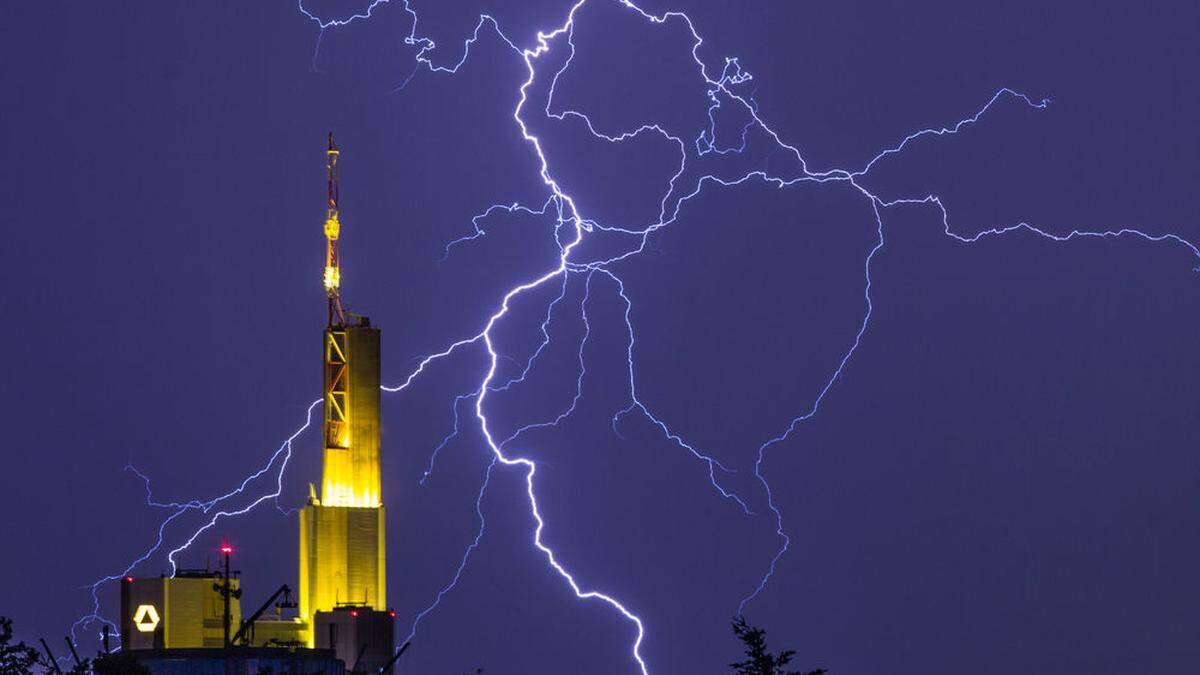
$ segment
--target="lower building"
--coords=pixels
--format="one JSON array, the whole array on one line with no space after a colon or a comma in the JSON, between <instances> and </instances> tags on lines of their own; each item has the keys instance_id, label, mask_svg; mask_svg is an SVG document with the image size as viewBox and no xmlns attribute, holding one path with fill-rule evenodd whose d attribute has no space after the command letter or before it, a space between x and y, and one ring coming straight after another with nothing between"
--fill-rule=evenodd
<instances>
[{"instance_id":1,"label":"lower building","mask_svg":"<svg viewBox=\"0 0 1200 675\"><path fill-rule=\"evenodd\" d=\"M385 666L390 665L394 651L394 612L375 610L369 607L342 606L328 612L317 612L314 619L313 634L317 648L330 648L346 665L347 669L362 673L377 673Z\"/></svg>"},{"instance_id":2,"label":"lower building","mask_svg":"<svg viewBox=\"0 0 1200 675\"><path fill-rule=\"evenodd\" d=\"M219 572L205 570L179 570L174 577L124 578L121 587L121 629L124 649L158 649L224 647L224 603L222 594L214 588L223 584L223 575ZM231 625L235 631L241 622L241 609L238 597L231 597L230 605ZM229 581L233 591L238 591L239 580L234 578Z\"/></svg>"},{"instance_id":3,"label":"lower building","mask_svg":"<svg viewBox=\"0 0 1200 675\"><path fill-rule=\"evenodd\" d=\"M287 647L308 646L310 631L308 623L299 618L287 619L273 619L269 620L260 618L247 628L247 645L261 647L280 646Z\"/></svg>"}]
</instances>

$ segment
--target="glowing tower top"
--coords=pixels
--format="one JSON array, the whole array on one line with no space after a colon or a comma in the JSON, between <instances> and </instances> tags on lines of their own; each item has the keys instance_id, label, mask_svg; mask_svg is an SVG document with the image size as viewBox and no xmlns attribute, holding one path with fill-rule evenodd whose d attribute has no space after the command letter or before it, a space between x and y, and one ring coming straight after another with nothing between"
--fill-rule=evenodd
<instances>
[{"instance_id":1,"label":"glowing tower top","mask_svg":"<svg viewBox=\"0 0 1200 675\"><path fill-rule=\"evenodd\" d=\"M339 150L334 142L332 132L328 135L327 162L328 181L327 188L327 205L324 232L327 243L326 263L324 273L324 285L328 298L328 327L344 323L345 319L340 298L340 249L339 245L340 225L338 205L339 195L338 166Z\"/></svg>"}]
</instances>

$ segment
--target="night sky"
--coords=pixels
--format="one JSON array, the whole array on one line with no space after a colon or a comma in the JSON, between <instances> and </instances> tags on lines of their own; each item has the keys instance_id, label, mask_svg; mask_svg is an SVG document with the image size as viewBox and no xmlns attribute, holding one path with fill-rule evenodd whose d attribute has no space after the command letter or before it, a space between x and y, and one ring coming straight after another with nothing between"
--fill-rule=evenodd
<instances>
[{"instance_id":1,"label":"night sky","mask_svg":"<svg viewBox=\"0 0 1200 675\"><path fill-rule=\"evenodd\" d=\"M607 592L644 621L642 654L652 673L716 673L741 654L728 625L740 602L758 586L781 542L762 485L754 477L757 449L806 414L848 353L872 305L860 342L813 416L771 447L762 466L792 544L745 615L800 664L836 675L1006 673L1191 673L1200 657L1200 259L1188 244L1133 236L1055 241L1025 229L965 242L948 236L934 203L880 207L881 230L869 199L845 180L783 187L753 177L733 187L708 182L642 252L605 269L555 278L514 301L491 334L499 354L496 385L517 376L543 339L539 326L560 292L547 329L551 337L527 378L486 400L489 425L498 440L526 424L555 419L581 394L558 427L534 429L504 449L534 462L544 541L585 588ZM555 269L559 255L552 207L546 214L496 212L477 223L486 234L450 249L494 203L540 209L551 195L514 117L526 63L486 22L467 55L463 46L487 11L519 49L536 47L535 32L564 25L569 2L411 2L418 36L437 43L421 65L403 2L377 5L370 19L323 31L290 0L141 3L9 2L0 23L4 469L0 469L0 614L13 616L20 636L58 643L91 607L89 585L122 571L154 546L167 509L146 504L214 497L265 466L320 394L325 133L342 145L343 285L347 306L382 327L385 385L411 374L422 357L479 332L511 288ZM728 89L750 101L779 139L796 147L812 172L857 168L919 129L949 127L974 115L1003 87L1052 103L1044 110L1007 94L957 135L923 137L878 163L857 184L884 200L937 194L962 238L1026 222L1054 235L1133 229L1200 242L1200 6L1193 2L838 3L644 1L650 14L685 10L704 40L697 53L715 79L733 56L753 78ZM611 0L591 0L574 15L574 59L565 38L548 43L521 117L541 142L551 174L585 217L603 227L644 230L708 175L801 177L800 163L728 97L714 115L717 148L744 152L698 154L694 141L709 126L707 88L693 59L688 25L678 17L657 25ZM629 650L637 629L603 601L579 601L534 546L522 467L497 467L480 503L487 529L456 585L420 624L400 672L609 674L638 672ZM390 601L401 637L452 578L479 527L475 501L491 457L468 399L459 403L460 427L420 485L432 452L455 426L455 396L472 394L488 368L477 343L434 363L407 390L383 398ZM311 430L297 438L277 499L220 522L177 557L185 567L216 563L218 542L227 536L255 606L279 584L296 582L297 516L310 482L319 480L321 438ZM706 466L631 404L626 306L634 332L636 400L700 454L712 456L721 486L739 495L753 515L710 485ZM190 510L163 529L163 545L132 572L149 576L209 517ZM638 238L594 229L573 253L575 263L617 256ZM681 149L652 130L615 145L597 138L653 124L685 141L687 165L668 196ZM367 8L364 1L309 1L316 16L346 18ZM278 464L226 505L233 510L273 491ZM113 584L100 586L101 614L116 620ZM80 627L82 645L95 648L99 622Z\"/></svg>"}]
</instances>

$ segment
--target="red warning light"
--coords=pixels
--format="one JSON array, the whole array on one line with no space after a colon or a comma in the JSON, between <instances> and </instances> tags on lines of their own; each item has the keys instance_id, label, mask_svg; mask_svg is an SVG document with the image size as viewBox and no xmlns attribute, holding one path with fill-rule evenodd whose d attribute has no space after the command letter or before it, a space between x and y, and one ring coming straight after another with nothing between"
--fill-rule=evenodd
<instances>
[{"instance_id":1,"label":"red warning light","mask_svg":"<svg viewBox=\"0 0 1200 675\"><path fill-rule=\"evenodd\" d=\"M352 617L357 617L358 615L358 614L357 610L352 610L350 614L351 614Z\"/></svg>"},{"instance_id":2,"label":"red warning light","mask_svg":"<svg viewBox=\"0 0 1200 675\"><path fill-rule=\"evenodd\" d=\"M127 576L123 579L128 583L132 583L135 579L131 576Z\"/></svg>"},{"instance_id":3,"label":"red warning light","mask_svg":"<svg viewBox=\"0 0 1200 675\"><path fill-rule=\"evenodd\" d=\"M394 618L396 617L396 613L395 610L390 610L389 613L390 617Z\"/></svg>"},{"instance_id":4,"label":"red warning light","mask_svg":"<svg viewBox=\"0 0 1200 675\"><path fill-rule=\"evenodd\" d=\"M228 555L232 553L233 551L232 547L226 544L221 546L220 550L223 554Z\"/></svg>"}]
</instances>

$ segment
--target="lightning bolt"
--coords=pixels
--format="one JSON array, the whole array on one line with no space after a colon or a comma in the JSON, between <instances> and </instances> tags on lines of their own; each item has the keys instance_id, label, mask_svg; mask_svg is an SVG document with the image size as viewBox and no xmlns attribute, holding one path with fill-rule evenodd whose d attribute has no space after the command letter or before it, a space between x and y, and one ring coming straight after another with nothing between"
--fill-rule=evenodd
<instances>
[{"instance_id":1,"label":"lightning bolt","mask_svg":"<svg viewBox=\"0 0 1200 675\"><path fill-rule=\"evenodd\" d=\"M523 475L533 528L530 544L579 599L602 602L628 621L634 633L629 656L643 675L650 671L640 649L646 636L645 622L624 603L606 592L585 588L542 539L546 521L536 495L537 463L507 450L528 430L557 426L571 415L580 399L586 372L585 350L591 331L587 310L595 275L607 277L624 307L629 403L611 416L614 434L624 416L637 412L646 418L665 438L707 466L709 479L718 496L735 504L748 516L756 515L742 497L722 486L718 476L735 472L684 439L638 395L634 350L636 335L632 314L633 303L613 265L643 253L651 235L677 221L685 204L707 189L727 188L755 181L784 190L801 184L837 183L857 194L871 207L876 242L863 260L863 315L855 336L832 368L814 400L798 403L799 412L778 432L766 435L754 454L753 471L773 520L779 545L759 583L738 603L738 614L765 591L791 541L764 469L769 450L789 439L803 423L815 416L854 356L869 326L873 311L871 265L884 246L885 212L896 206L923 204L939 209L945 235L966 246L1021 230L1060 245L1082 238L1131 239L1184 246L1200 261L1200 249L1182 237L1171 233L1155 234L1129 228L1107 231L1072 230L1065 235L1024 222L965 235L955 232L942 199L938 195L884 196L867 189L861 181L881 162L922 141L961 134L980 122L993 108L1006 101L1041 111L1051 103L1005 87L998 90L975 113L950 125L923 128L881 151L860 168L811 169L799 149L785 141L760 115L752 97L738 92L753 79L736 58L728 57L715 77L699 54L703 39L686 13L671 11L653 15L630 0L607 0L654 26L677 22L689 32L696 73L707 88L707 125L689 144L660 123L650 122L626 130L600 130L585 111L553 107L557 82L571 66L575 55L574 30L578 13L590 0L576 0L560 25L536 32L530 47L520 47L491 15L481 14L472 33L462 42L462 58L450 65L434 64L435 41L418 33L419 15L406 0L401 3L413 22L405 43L415 48L416 67L397 89L402 91L419 71L452 75L469 59L472 47L488 30L522 61L526 71L511 118L538 162L538 175L549 195L539 207L507 202L489 206L472 219L472 233L447 242L442 259L447 259L455 247L475 243L487 235L482 223L496 213L555 214L554 236L560 252L555 266L525 282L499 292L499 305L482 323L481 331L426 357L399 385L382 387L387 394L405 390L432 363L469 348L482 348L489 358L476 387L452 400L453 428L434 449L420 482L427 485L440 450L459 433L461 404L471 401L474 417L491 455L475 503L479 526L450 580L413 620L408 638L415 636L420 623L453 590L484 535L486 523L482 503L495 470L500 466L518 469ZM556 180L541 139L531 131L525 118L531 88L539 78L538 64L558 45L568 54L552 76L541 114L561 124L580 124L598 142L621 144L644 135L657 135L679 150L679 167L666 183L657 220L642 227L611 226L582 216L573 197ZM578 311L585 330L579 344L575 395L554 419L525 424L498 441L485 407L491 395L499 395L522 383L552 339L551 319L566 293L569 278L582 275L586 287ZM93 612L75 625L100 621L96 588L127 573L163 548L164 532L182 514L195 511L209 516L209 520L167 555L170 562L220 519L245 513L267 500L278 499L293 440L308 427L315 402L309 406L306 422L273 454L266 465L227 494L205 501L158 503L153 500L146 477L147 505L171 511L159 528L156 543L128 566L123 574L106 576L92 585ZM562 290L547 305L540 342L516 377L500 382L499 363L506 358L495 347L492 330L507 317L514 300L558 279ZM732 179L710 173L698 177L689 192L678 191L691 159L743 154L754 136L763 136L774 148L796 159L799 175L750 170ZM606 258L578 259L574 256L584 238L597 232L632 238L629 247ZM326 32L371 19L376 9L391 0L374 0L361 12L342 18L323 18L307 10L301 0L297 10L319 27L318 45ZM716 115L726 106L747 116L736 144L718 141ZM224 505L273 470L274 490L257 495L247 506L236 509Z\"/></svg>"},{"instance_id":2,"label":"lightning bolt","mask_svg":"<svg viewBox=\"0 0 1200 675\"><path fill-rule=\"evenodd\" d=\"M194 512L209 516L209 520L193 531L183 544L171 550L166 556L173 574L177 571L175 556L190 546L201 534L210 529L222 518L243 515L265 501L274 500L281 513L289 513L276 502L282 491L282 478L292 454L293 443L311 424L313 411L324 399L318 399L307 405L305 422L289 436L270 457L265 465L245 478L237 487L221 495L205 500L192 500L185 502L159 502L154 499L150 479L130 464L125 468L143 481L148 506L167 510L171 512L159 525L154 543L118 573L103 576L88 586L92 603L91 611L75 621L71 628L72 642L77 640L77 631L97 623L109 626L115 636L120 637L118 626L100 613L99 591L105 585L131 575L137 566L147 561L163 548L168 526L187 513ZM275 490L256 496L246 507L225 509L231 500L243 495L260 478L273 470Z\"/></svg>"}]
</instances>

